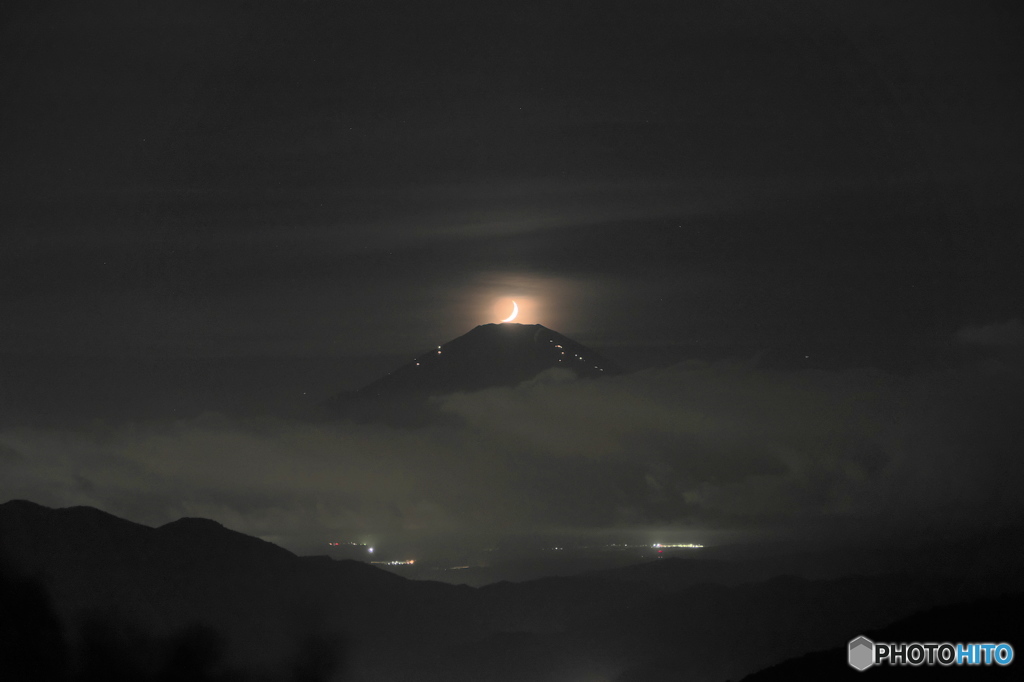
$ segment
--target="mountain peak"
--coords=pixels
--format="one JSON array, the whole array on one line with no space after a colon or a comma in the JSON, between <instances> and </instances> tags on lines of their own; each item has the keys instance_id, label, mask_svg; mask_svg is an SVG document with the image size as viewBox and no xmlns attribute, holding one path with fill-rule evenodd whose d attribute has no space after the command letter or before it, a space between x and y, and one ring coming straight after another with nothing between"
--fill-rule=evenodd
<instances>
[{"instance_id":1,"label":"mountain peak","mask_svg":"<svg viewBox=\"0 0 1024 682\"><path fill-rule=\"evenodd\" d=\"M620 373L618 366L591 349L540 324L496 323L480 325L460 336L415 357L412 361L353 393L338 395L328 403L328 411L362 420L377 418L381 412L398 405L403 412L429 397L454 393L475 391L498 386L515 386L550 368L564 368L581 378L594 378Z\"/></svg>"},{"instance_id":2,"label":"mountain peak","mask_svg":"<svg viewBox=\"0 0 1024 682\"><path fill-rule=\"evenodd\" d=\"M216 521L209 519L198 517L183 517L176 520L160 526L160 530L215 530L224 529L223 525Z\"/></svg>"},{"instance_id":3,"label":"mountain peak","mask_svg":"<svg viewBox=\"0 0 1024 682\"><path fill-rule=\"evenodd\" d=\"M50 510L47 507L31 501L22 499L12 499L8 501L0 504L0 510L34 513L39 513L44 510Z\"/></svg>"}]
</instances>

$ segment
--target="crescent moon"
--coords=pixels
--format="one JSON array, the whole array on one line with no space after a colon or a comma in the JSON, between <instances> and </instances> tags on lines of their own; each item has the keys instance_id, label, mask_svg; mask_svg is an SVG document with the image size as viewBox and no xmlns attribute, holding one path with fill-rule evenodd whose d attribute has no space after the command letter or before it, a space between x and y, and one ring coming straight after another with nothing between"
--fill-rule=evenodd
<instances>
[{"instance_id":1,"label":"crescent moon","mask_svg":"<svg viewBox=\"0 0 1024 682\"><path fill-rule=\"evenodd\" d=\"M501 321L504 322L509 322L515 319L518 314L518 307L515 301L513 301L513 310L511 315L507 318Z\"/></svg>"}]
</instances>

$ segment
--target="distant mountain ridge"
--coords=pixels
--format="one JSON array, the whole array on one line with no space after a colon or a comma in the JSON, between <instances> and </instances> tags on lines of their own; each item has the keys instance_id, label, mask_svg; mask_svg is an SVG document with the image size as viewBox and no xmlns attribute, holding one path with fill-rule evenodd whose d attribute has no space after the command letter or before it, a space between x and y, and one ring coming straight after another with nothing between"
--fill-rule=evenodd
<instances>
[{"instance_id":1,"label":"distant mountain ridge","mask_svg":"<svg viewBox=\"0 0 1024 682\"><path fill-rule=\"evenodd\" d=\"M463 335L422 354L383 377L355 391L335 395L325 403L326 414L364 420L393 417L407 411L417 411L429 397L503 386L515 386L547 370L560 369L578 378L591 379L622 373L617 364L582 344L539 324L500 323L481 325Z\"/></svg>"},{"instance_id":2,"label":"distant mountain ridge","mask_svg":"<svg viewBox=\"0 0 1024 682\"><path fill-rule=\"evenodd\" d=\"M967 567L978 589L969 589L961 575L878 575L816 580L788 576L730 584L708 578L726 572L724 563L677 559L613 571L472 588L427 581L413 581L360 562L298 556L271 543L227 529L213 520L184 518L153 529L89 507L53 509L18 499L0 505L0 634L0 680L38 680L39 655L72 668L78 660L101 667L74 675L61 675L55 666L47 678L56 682L101 679L286 680L372 682L397 679L429 682L553 682L566 679L646 680L656 682L683 679L711 682L737 678L803 653L844 645L848 639L934 605L968 600L1019 584L1020 557L999 565L1006 572L1001 584L987 585L975 562ZM179 666L184 655L190 672L168 677L168 666ZM945 546L946 555L964 554L961 547ZM14 660L26 674L9 674Z\"/></svg>"}]
</instances>

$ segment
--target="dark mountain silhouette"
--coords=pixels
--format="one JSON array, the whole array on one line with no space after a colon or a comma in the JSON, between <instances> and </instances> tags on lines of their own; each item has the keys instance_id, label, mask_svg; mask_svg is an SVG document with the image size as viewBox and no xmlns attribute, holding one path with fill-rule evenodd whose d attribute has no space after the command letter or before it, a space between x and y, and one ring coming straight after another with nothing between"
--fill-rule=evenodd
<instances>
[{"instance_id":1,"label":"dark mountain silhouette","mask_svg":"<svg viewBox=\"0 0 1024 682\"><path fill-rule=\"evenodd\" d=\"M350 642L359 642L365 655L352 664L373 668L379 661L404 656L410 642L418 647L476 636L476 625L464 604L469 589L438 583L416 583L360 562L331 560L325 557L298 557L276 545L230 530L211 520L186 518L155 529L126 521L92 508L49 509L23 500L0 505L0 554L12 568L12 585L31 577L44 586L71 649L140 650L166 648L200 629L199 641L222 648L225 666L265 671L273 679L287 679L294 661L307 663L308 649L329 649L339 663ZM128 668L142 675L147 666L138 660Z\"/></svg>"},{"instance_id":2,"label":"dark mountain silhouette","mask_svg":"<svg viewBox=\"0 0 1024 682\"><path fill-rule=\"evenodd\" d=\"M988 588L976 562L963 561L973 580L942 571L905 575L884 574L821 580L781 576L763 580L730 568L727 561L665 560L631 568L475 588L407 579L360 562L298 556L265 541L232 531L210 520L187 518L153 529L86 507L51 509L23 500L0 505L0 586L0 678L64 680L366 680L490 681L583 679L632 680L720 680L739 677L808 652L844 646L849 639L935 605L970 600L1007 589L1006 582L1021 574L1019 560L1002 565ZM942 549L951 560L961 558L963 547L947 545Z\"/></svg>"},{"instance_id":3,"label":"dark mountain silhouette","mask_svg":"<svg viewBox=\"0 0 1024 682\"><path fill-rule=\"evenodd\" d=\"M325 414L363 420L384 419L392 421L423 420L425 402L428 397L502 386L514 386L535 377L546 370L562 369L569 377L592 378L617 374L622 371L615 363L579 343L541 325L503 323L478 326L469 332L420 355L407 364L356 391L343 393L331 398L324 407Z\"/></svg>"}]
</instances>

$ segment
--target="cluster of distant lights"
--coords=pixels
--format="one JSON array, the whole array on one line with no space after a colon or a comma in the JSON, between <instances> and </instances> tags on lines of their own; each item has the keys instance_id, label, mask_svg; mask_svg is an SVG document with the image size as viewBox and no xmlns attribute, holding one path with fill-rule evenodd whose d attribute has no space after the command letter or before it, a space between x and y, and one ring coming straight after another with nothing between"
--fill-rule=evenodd
<instances>
[{"instance_id":1,"label":"cluster of distant lights","mask_svg":"<svg viewBox=\"0 0 1024 682\"><path fill-rule=\"evenodd\" d=\"M554 346L554 348L559 349L560 355L565 357L566 353L561 344L555 344L553 339L549 339L548 342L554 344ZM578 354L574 353L573 357L582 362L586 362L585 358ZM597 365L593 365L594 369L602 372L605 370ZM562 357L558 357L558 362L561 362L566 358Z\"/></svg>"},{"instance_id":2,"label":"cluster of distant lights","mask_svg":"<svg viewBox=\"0 0 1024 682\"><path fill-rule=\"evenodd\" d=\"M439 345L436 350L434 354L439 355L443 354L442 353L442 346ZM421 366L421 363L418 359L415 363L415 366Z\"/></svg>"},{"instance_id":3,"label":"cluster of distant lights","mask_svg":"<svg viewBox=\"0 0 1024 682\"><path fill-rule=\"evenodd\" d=\"M651 546L656 549L665 548L703 548L702 544L687 543L683 544L663 544L657 543Z\"/></svg>"},{"instance_id":4,"label":"cluster of distant lights","mask_svg":"<svg viewBox=\"0 0 1024 682\"><path fill-rule=\"evenodd\" d=\"M554 339L549 339L548 342L554 345L554 348L559 349L560 356L565 356L566 352L562 344L554 344ZM582 356L574 352L573 357L580 362L586 362L586 359ZM434 354L439 355L443 354L442 346L438 346ZM597 365L593 365L593 368L601 372L605 370ZM421 361L416 358L415 366L421 366ZM567 358L564 357L559 357L557 362L561 362Z\"/></svg>"},{"instance_id":5,"label":"cluster of distant lights","mask_svg":"<svg viewBox=\"0 0 1024 682\"><path fill-rule=\"evenodd\" d=\"M620 548L624 549L633 548L644 549L648 548L655 549L660 553L667 549L701 549L705 545L694 543L655 543L650 545L620 544L613 543L600 546L604 548ZM414 559L403 560L369 561L370 565L395 566L410 566L416 564ZM328 542L327 545L333 547L365 547L370 554L374 554L374 548L363 543L349 542ZM471 568L467 565L450 567L443 570L463 570ZM554 551L564 551L567 547L561 546L545 548ZM590 546L580 546L575 549L588 549Z\"/></svg>"},{"instance_id":6,"label":"cluster of distant lights","mask_svg":"<svg viewBox=\"0 0 1024 682\"><path fill-rule=\"evenodd\" d=\"M362 547L367 547L366 543L346 542L329 542L327 546L332 546L337 547L341 546ZM368 549L369 552L373 553L373 548L371 545Z\"/></svg>"},{"instance_id":7,"label":"cluster of distant lights","mask_svg":"<svg viewBox=\"0 0 1024 682\"><path fill-rule=\"evenodd\" d=\"M369 554L374 554L374 546L369 546L363 543L349 542L327 542L328 546L335 547L340 547L344 546L349 547L366 547ZM405 565L413 565L416 560L408 560L373 561L367 562L374 565L400 566Z\"/></svg>"}]
</instances>

